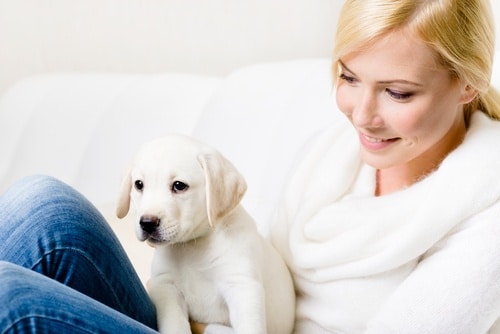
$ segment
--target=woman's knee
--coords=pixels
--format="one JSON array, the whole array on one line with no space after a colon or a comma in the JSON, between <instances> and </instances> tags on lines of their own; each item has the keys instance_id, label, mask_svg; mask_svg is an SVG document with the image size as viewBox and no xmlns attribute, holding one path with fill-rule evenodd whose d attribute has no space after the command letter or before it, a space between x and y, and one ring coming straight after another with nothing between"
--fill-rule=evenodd
<instances>
[{"instance_id":1,"label":"woman's knee","mask_svg":"<svg viewBox=\"0 0 500 334\"><path fill-rule=\"evenodd\" d=\"M65 183L53 177L44 175L35 175L22 178L13 184L0 198L1 207L10 207L31 205L46 202L51 202L54 198L79 196L77 192Z\"/></svg>"},{"instance_id":2,"label":"woman's knee","mask_svg":"<svg viewBox=\"0 0 500 334\"><path fill-rule=\"evenodd\" d=\"M0 251L0 260L5 260L28 266L31 261L24 263L27 258L34 260L45 255L40 252L50 253L52 249L74 246L79 247L73 243L82 242L84 248L89 240L103 238L103 235L110 233L110 228L96 208L85 198L74 189L62 182L54 178L46 176L31 176L20 180L7 191L0 199L0 244L4 245ZM21 245L27 245L20 248Z\"/></svg>"},{"instance_id":3,"label":"woman's knee","mask_svg":"<svg viewBox=\"0 0 500 334\"><path fill-rule=\"evenodd\" d=\"M49 176L41 175L34 175L22 179L15 183L4 195L0 197L0 225L3 225L11 219L13 219L15 224L21 221L29 221L49 223L62 219L78 222L82 221L81 217L96 220L103 220L98 211L86 198L73 188L58 179Z\"/></svg>"}]
</instances>

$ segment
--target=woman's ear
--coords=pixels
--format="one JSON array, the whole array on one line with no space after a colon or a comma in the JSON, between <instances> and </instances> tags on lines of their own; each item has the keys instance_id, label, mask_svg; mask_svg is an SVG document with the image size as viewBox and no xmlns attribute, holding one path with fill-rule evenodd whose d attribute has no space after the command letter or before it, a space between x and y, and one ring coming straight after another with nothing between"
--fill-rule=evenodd
<instances>
[{"instance_id":1,"label":"woman's ear","mask_svg":"<svg viewBox=\"0 0 500 334\"><path fill-rule=\"evenodd\" d=\"M199 154L198 159L204 171L206 184L206 200L209 223L213 228L217 221L226 215L236 207L240 202L247 188L246 182L243 177L229 160L224 157L218 152L213 153Z\"/></svg>"},{"instance_id":2,"label":"woman's ear","mask_svg":"<svg viewBox=\"0 0 500 334\"><path fill-rule=\"evenodd\" d=\"M478 93L477 89L474 88L470 85L468 84L464 86L461 97L460 103L465 105L471 102L477 97Z\"/></svg>"}]
</instances>

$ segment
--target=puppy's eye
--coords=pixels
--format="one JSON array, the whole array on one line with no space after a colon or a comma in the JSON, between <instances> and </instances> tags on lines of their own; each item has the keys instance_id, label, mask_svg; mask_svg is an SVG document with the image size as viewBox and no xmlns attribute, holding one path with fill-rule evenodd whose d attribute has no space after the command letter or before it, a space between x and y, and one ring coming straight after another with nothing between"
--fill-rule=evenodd
<instances>
[{"instance_id":1,"label":"puppy's eye","mask_svg":"<svg viewBox=\"0 0 500 334\"><path fill-rule=\"evenodd\" d=\"M144 185L143 181L139 180L136 180L134 183L134 185L136 189L136 190L141 191L143 190L144 186Z\"/></svg>"},{"instance_id":2,"label":"puppy's eye","mask_svg":"<svg viewBox=\"0 0 500 334\"><path fill-rule=\"evenodd\" d=\"M176 193L186 191L189 187L188 185L180 181L174 181L172 185L172 192Z\"/></svg>"}]
</instances>

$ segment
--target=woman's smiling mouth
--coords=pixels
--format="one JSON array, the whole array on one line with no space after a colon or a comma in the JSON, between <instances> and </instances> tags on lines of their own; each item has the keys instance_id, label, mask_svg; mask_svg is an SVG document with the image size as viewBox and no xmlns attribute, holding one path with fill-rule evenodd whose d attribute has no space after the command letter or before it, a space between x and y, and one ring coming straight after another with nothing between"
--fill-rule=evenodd
<instances>
[{"instance_id":1,"label":"woman's smiling mouth","mask_svg":"<svg viewBox=\"0 0 500 334\"><path fill-rule=\"evenodd\" d=\"M370 150L379 150L383 149L387 147L396 141L397 141L401 138L392 138L386 139L375 137L370 136L360 132L359 135L360 141L363 147Z\"/></svg>"}]
</instances>

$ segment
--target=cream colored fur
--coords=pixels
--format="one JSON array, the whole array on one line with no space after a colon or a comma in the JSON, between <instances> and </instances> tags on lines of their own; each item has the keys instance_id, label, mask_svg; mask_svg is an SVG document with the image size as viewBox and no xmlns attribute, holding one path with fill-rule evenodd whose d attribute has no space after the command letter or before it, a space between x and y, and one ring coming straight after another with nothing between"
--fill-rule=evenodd
<instances>
[{"instance_id":1,"label":"cream colored fur","mask_svg":"<svg viewBox=\"0 0 500 334\"><path fill-rule=\"evenodd\" d=\"M291 333L294 324L295 298L291 277L286 266L271 244L259 234L253 220L239 203L246 190L245 180L232 164L217 151L189 137L177 135L170 135L146 144L138 153L123 182L117 207L117 216L121 218L127 215L132 202L137 212L136 234L139 240L146 241L155 247L151 278L149 284L149 293L156 306L160 333L190 333L189 319L204 323L216 323L230 325L236 333Z\"/></svg>"}]
</instances>

